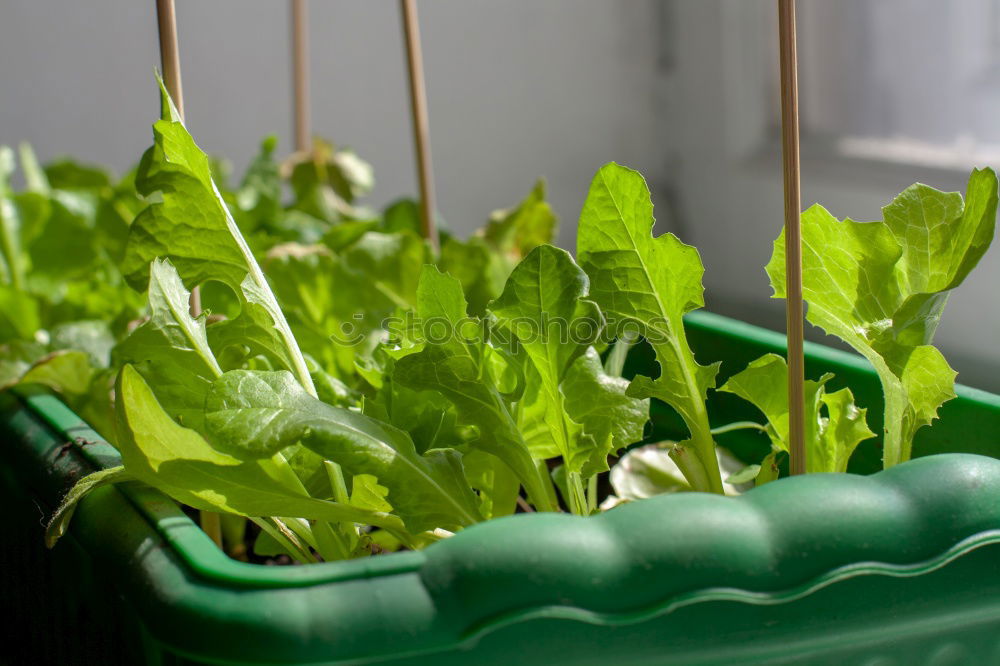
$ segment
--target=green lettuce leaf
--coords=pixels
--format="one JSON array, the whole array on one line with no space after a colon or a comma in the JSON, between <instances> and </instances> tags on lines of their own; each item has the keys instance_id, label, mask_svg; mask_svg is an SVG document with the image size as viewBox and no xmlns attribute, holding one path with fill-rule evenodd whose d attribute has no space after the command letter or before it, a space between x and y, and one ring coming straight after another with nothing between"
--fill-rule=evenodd
<instances>
[{"instance_id":1,"label":"green lettuce leaf","mask_svg":"<svg viewBox=\"0 0 1000 666\"><path fill-rule=\"evenodd\" d=\"M188 309L189 295L174 267L167 260L157 259L151 263L148 284L149 318L113 349L115 365L132 364L155 389L158 402L170 417L183 425L200 430L202 426L205 399L214 380L222 375L222 371L209 345L204 314L195 319L191 317Z\"/></svg>"},{"instance_id":2,"label":"green lettuce leaf","mask_svg":"<svg viewBox=\"0 0 1000 666\"><path fill-rule=\"evenodd\" d=\"M370 298L380 295L397 307L408 309L415 309L417 288L423 265L429 262L430 258L426 243L418 236L411 232L384 233L368 232L343 252L342 257L347 268L355 273L361 282L366 285L365 295Z\"/></svg>"},{"instance_id":3,"label":"green lettuce leaf","mask_svg":"<svg viewBox=\"0 0 1000 666\"><path fill-rule=\"evenodd\" d=\"M196 431L178 425L163 411L149 387L137 371L127 364L121 371L116 388L119 398L116 403L119 438L117 446L128 474L164 492L176 500L199 510L228 512L251 517L272 516L292 516L314 520L369 524L400 530L403 523L395 516L310 497L280 455L256 460L240 460L216 450Z\"/></svg>"},{"instance_id":4,"label":"green lettuce leaf","mask_svg":"<svg viewBox=\"0 0 1000 666\"><path fill-rule=\"evenodd\" d=\"M484 239L494 250L516 262L527 255L538 246L551 243L555 237L558 221L556 216L546 199L546 185L544 179L539 179L527 197L517 206L511 209L499 210L494 212L483 232Z\"/></svg>"},{"instance_id":5,"label":"green lettuce leaf","mask_svg":"<svg viewBox=\"0 0 1000 666\"><path fill-rule=\"evenodd\" d=\"M851 391L846 388L830 393L825 392L825 384L834 376L828 372L817 381L806 380L804 385L806 472L845 472L850 456L861 441L876 436L866 425L866 410L856 407ZM744 370L730 378L719 390L735 394L755 405L768 419L767 433L775 450L789 452L789 415L787 393L787 365L783 358L774 354L767 354L749 364ZM826 416L821 412L825 406Z\"/></svg>"},{"instance_id":6,"label":"green lettuce leaf","mask_svg":"<svg viewBox=\"0 0 1000 666\"><path fill-rule=\"evenodd\" d=\"M225 283L248 302L257 304L271 319L278 339L284 349L275 354L288 358L297 378L310 394L316 392L305 362L290 328L254 256L243 237L213 180L210 162L189 134L160 79L161 97L161 119L154 126L154 145L143 157L136 180L137 190L147 197L159 192L161 200L145 209L132 224L122 268L124 276L134 287L145 288L149 278L149 264L158 258L168 258L186 286L193 287L211 279Z\"/></svg>"},{"instance_id":7,"label":"green lettuce leaf","mask_svg":"<svg viewBox=\"0 0 1000 666\"><path fill-rule=\"evenodd\" d=\"M234 370L217 379L206 402L206 421L213 445L220 450L242 459L268 458L297 442L319 454L323 459L337 462L348 475L370 474L389 490L389 501L412 533L441 527L452 529L479 521L473 495L465 483L459 454L452 450L436 450L420 456L406 433L359 413L325 404L307 394L288 372L261 372Z\"/></svg>"},{"instance_id":8,"label":"green lettuce leaf","mask_svg":"<svg viewBox=\"0 0 1000 666\"><path fill-rule=\"evenodd\" d=\"M131 480L134 478L121 466L116 466L89 474L81 479L72 487L50 519L46 529L45 539L47 547L52 548L64 534L73 515L80 501L89 493L101 487Z\"/></svg>"},{"instance_id":9,"label":"green lettuce leaf","mask_svg":"<svg viewBox=\"0 0 1000 666\"><path fill-rule=\"evenodd\" d=\"M35 334L41 327L42 323L38 299L14 286L8 285L0 285L0 341L30 341L35 339Z\"/></svg>"},{"instance_id":10,"label":"green lettuce leaf","mask_svg":"<svg viewBox=\"0 0 1000 666\"><path fill-rule=\"evenodd\" d=\"M643 439L645 425L649 419L649 400L632 397L627 394L628 380L605 373L599 354L592 346L570 366L561 388L566 396L566 407L569 417L583 426L584 432L594 440L596 451L614 453ZM585 467L583 472L586 477L607 470L607 454L590 459L593 467Z\"/></svg>"},{"instance_id":11,"label":"green lettuce leaf","mask_svg":"<svg viewBox=\"0 0 1000 666\"><path fill-rule=\"evenodd\" d=\"M470 315L483 316L489 302L499 296L511 269L510 262L500 256L480 237L474 236L466 241L462 241L450 236L442 235L440 256L438 260L439 268L460 281L468 301L468 311Z\"/></svg>"},{"instance_id":12,"label":"green lettuce leaf","mask_svg":"<svg viewBox=\"0 0 1000 666\"><path fill-rule=\"evenodd\" d=\"M599 336L604 324L600 310L593 301L587 300L587 277L566 251L547 245L536 247L513 270L501 295L488 306L498 325L517 341L533 371L526 373L526 394L534 398L537 406L525 411L529 419L518 422L525 432L533 430L531 420L541 421L538 431L543 441L533 438L533 454L538 458L562 457L570 475L578 475L595 452L596 442L584 435L582 425L568 417L565 404L566 399L560 387L571 364L584 353ZM538 382L537 389L529 391L533 382Z\"/></svg>"},{"instance_id":13,"label":"green lettuce leaf","mask_svg":"<svg viewBox=\"0 0 1000 666\"><path fill-rule=\"evenodd\" d=\"M274 223L283 216L282 197L282 186L278 164L274 158L274 152L277 146L277 138L272 135L263 140L259 151L248 166L239 187L234 194L236 209L241 213L238 220L241 229L251 232Z\"/></svg>"},{"instance_id":14,"label":"green lettuce leaf","mask_svg":"<svg viewBox=\"0 0 1000 666\"><path fill-rule=\"evenodd\" d=\"M597 341L605 325L600 310L594 302L587 299L588 278L566 251L542 244L532 250L514 269L500 297L490 304L489 309L496 322L492 337L499 338L502 331L516 339L526 384L524 394L515 407L518 423L536 459L562 457L570 496L567 500L576 513L587 514L582 485L596 473L607 470L607 457L613 450L612 428L619 428L618 435L635 429L634 414L615 412L617 407L634 408L644 401L624 396L624 388L607 378L591 344ZM574 368L575 394L565 385ZM640 416L638 437L626 443L640 439L645 418ZM613 425L609 422L616 416L625 416L625 421ZM588 350L591 354L589 364L580 364ZM573 417L573 413L586 418L589 426Z\"/></svg>"},{"instance_id":15,"label":"green lettuce leaf","mask_svg":"<svg viewBox=\"0 0 1000 666\"><path fill-rule=\"evenodd\" d=\"M315 137L311 152L295 154L286 164L295 199L293 208L328 222L365 217L366 213L353 205L356 199L370 192L375 183L372 167L349 149L340 149L321 139Z\"/></svg>"},{"instance_id":16,"label":"green lettuce leaf","mask_svg":"<svg viewBox=\"0 0 1000 666\"><path fill-rule=\"evenodd\" d=\"M915 431L936 419L939 406L954 396L955 373L932 343L949 291L960 284L984 254L994 235L997 201L997 177L991 169L974 170L969 180L964 206L960 193L945 193L919 184L910 187L883 209L884 222L839 221L818 204L802 213L803 296L808 305L807 320L848 343L871 362L881 379L885 400L884 466L889 467L909 459ZM782 231L767 269L777 299L785 297L784 235Z\"/></svg>"},{"instance_id":17,"label":"green lettuce leaf","mask_svg":"<svg viewBox=\"0 0 1000 666\"><path fill-rule=\"evenodd\" d=\"M350 384L356 374L355 359L371 351L382 336L382 321L396 310L398 300L416 299L408 290L407 270L420 271L420 265L403 268L410 260L369 257L369 261L383 270L387 277L379 289L370 276L356 270L341 256L320 245L308 246L285 244L274 248L267 254L266 265L269 280L294 333L304 352L316 359L323 369ZM362 248L351 256L355 260L368 251ZM424 249L418 246L420 257Z\"/></svg>"},{"instance_id":18,"label":"green lettuce leaf","mask_svg":"<svg viewBox=\"0 0 1000 666\"><path fill-rule=\"evenodd\" d=\"M498 353L482 339L482 322L466 316L467 306L459 281L430 266L425 266L418 286L417 313L422 324L424 341L420 350L396 360L392 378L404 386L417 391L436 391L456 406L459 423L478 427L479 437L472 445L498 457L516 474L536 505L544 510L551 508L549 492L532 459L527 446L511 414L508 403L489 371L488 355Z\"/></svg>"},{"instance_id":19,"label":"green lettuce leaf","mask_svg":"<svg viewBox=\"0 0 1000 666\"><path fill-rule=\"evenodd\" d=\"M14 151L6 146L0 146L0 277L15 290L23 288L25 281L25 273L27 269L22 249L21 234L22 227L19 214L13 200L13 194L10 188L10 179L16 167Z\"/></svg>"},{"instance_id":20,"label":"green lettuce leaf","mask_svg":"<svg viewBox=\"0 0 1000 666\"><path fill-rule=\"evenodd\" d=\"M520 487L517 477L499 458L481 450L472 450L463 457L463 464L469 484L478 491L480 502L480 510L483 516L489 519L515 514Z\"/></svg>"},{"instance_id":21,"label":"green lettuce leaf","mask_svg":"<svg viewBox=\"0 0 1000 666\"><path fill-rule=\"evenodd\" d=\"M687 341L683 325L683 314L704 306L702 279L704 269L698 252L669 233L654 238L651 233L654 221L648 187L639 172L611 163L599 170L593 181L580 217L577 257L591 281L590 293L608 319L613 334L639 333L653 346L661 371L659 378L636 377L629 389L629 395L639 398L655 397L672 406L682 416L691 434L690 442L706 471L709 491L723 492L705 405L707 390L714 387L719 363L703 366L696 361Z\"/></svg>"}]
</instances>

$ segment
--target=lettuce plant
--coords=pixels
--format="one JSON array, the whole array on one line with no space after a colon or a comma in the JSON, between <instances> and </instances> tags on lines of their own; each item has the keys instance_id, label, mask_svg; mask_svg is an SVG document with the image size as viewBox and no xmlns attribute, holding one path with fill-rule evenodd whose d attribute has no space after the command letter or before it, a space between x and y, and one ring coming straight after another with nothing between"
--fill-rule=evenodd
<instances>
[{"instance_id":1,"label":"lettuce plant","mask_svg":"<svg viewBox=\"0 0 1000 666\"><path fill-rule=\"evenodd\" d=\"M135 177L135 188L151 202L133 220L120 254L123 280L146 291L147 313L110 352L115 379L114 420L123 466L87 477L72 490L49 526L50 543L60 536L78 500L100 485L138 478L193 508L247 518L260 526L259 551L287 553L299 561L342 559L403 546L417 549L483 520L527 509L590 514L600 509L598 476L609 469L609 458L642 442L651 399L675 408L689 432L683 441L636 448L611 477L624 500L677 489L725 493L742 484L771 482L788 447L787 369L783 358L767 354L717 387L718 364L696 360L686 338L683 315L704 305L700 256L670 233L654 238L652 203L642 175L613 163L598 170L580 217L577 258L548 244L556 222L540 184L518 207L496 214L484 231L464 241L444 232L439 255L417 236L415 206L400 202L375 220L354 200L370 186L370 176L352 156L322 147L288 167L297 202L284 206L268 142L237 192L222 192L216 182L219 171L193 141L161 86L162 115ZM954 376L930 342L948 290L958 285L990 244L996 207L996 178L989 170L974 172L968 201L916 185L887 209L885 223L840 222L811 208L802 218L806 246L827 249L804 255L810 320L832 331L853 331L886 383L887 465L909 456L908 440L950 392ZM857 443L873 436L849 389L826 392L827 375L806 383L808 472L843 471ZM714 439L723 431L747 426L767 433L773 450L761 463L736 473ZM731 392L758 407L766 422L712 425L706 400L712 390ZM641 337L653 348L660 373L627 380L620 376L622 355ZM192 317L187 301L192 288L202 287L208 312ZM777 296L783 293L779 251L768 267ZM296 242L282 237L298 220L304 226Z\"/></svg>"},{"instance_id":2,"label":"lettuce plant","mask_svg":"<svg viewBox=\"0 0 1000 666\"><path fill-rule=\"evenodd\" d=\"M803 292L810 322L845 341L872 363L879 375L885 398L884 466L889 467L909 459L916 430L935 420L939 406L954 396L955 373L932 342L950 292L961 283L986 252L994 236L997 205L997 178L992 169L974 170L970 176L964 202L960 193L945 193L919 183L909 187L883 209L883 221L859 222L849 219L839 220L817 204L802 215L803 251ZM776 297L785 297L783 235L775 241L773 256L767 268Z\"/></svg>"}]
</instances>

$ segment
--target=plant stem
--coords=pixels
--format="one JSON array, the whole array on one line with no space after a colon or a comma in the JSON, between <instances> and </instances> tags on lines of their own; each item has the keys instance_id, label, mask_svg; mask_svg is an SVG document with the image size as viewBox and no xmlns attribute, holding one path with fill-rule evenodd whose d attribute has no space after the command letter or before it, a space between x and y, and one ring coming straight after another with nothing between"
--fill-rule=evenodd
<instances>
[{"instance_id":1,"label":"plant stem","mask_svg":"<svg viewBox=\"0 0 1000 666\"><path fill-rule=\"evenodd\" d=\"M316 539L308 522L304 519L292 517L272 517L277 525L284 526L298 537L305 546L317 549Z\"/></svg>"},{"instance_id":2,"label":"plant stem","mask_svg":"<svg viewBox=\"0 0 1000 666\"><path fill-rule=\"evenodd\" d=\"M627 331L615 341L614 345L605 362L605 370L606 374L616 377L620 377L630 348L636 343L638 336L635 332Z\"/></svg>"},{"instance_id":3,"label":"plant stem","mask_svg":"<svg viewBox=\"0 0 1000 666\"><path fill-rule=\"evenodd\" d=\"M361 534L356 524L346 523L339 525L317 522L315 529L318 542L328 541L327 545L321 552L326 560L332 559L324 552L325 548L334 548L339 555L338 559L348 559L351 555L350 538L361 539ZM348 504L350 499L342 469L340 465L331 461L323 461L331 487L334 500L339 503Z\"/></svg>"},{"instance_id":4,"label":"plant stem","mask_svg":"<svg viewBox=\"0 0 1000 666\"><path fill-rule=\"evenodd\" d=\"M755 429L766 433L767 427L751 421L738 421L711 429L710 432L713 436L733 431L744 429Z\"/></svg>"},{"instance_id":5,"label":"plant stem","mask_svg":"<svg viewBox=\"0 0 1000 666\"><path fill-rule=\"evenodd\" d=\"M219 514L215 512L201 510L200 515L200 525L202 529L220 549L224 549L222 535L221 518Z\"/></svg>"},{"instance_id":6,"label":"plant stem","mask_svg":"<svg viewBox=\"0 0 1000 666\"><path fill-rule=\"evenodd\" d=\"M349 559L351 555L350 544L337 527L326 522L318 521L313 526L313 533L315 537L318 551L325 561L331 561Z\"/></svg>"},{"instance_id":7,"label":"plant stem","mask_svg":"<svg viewBox=\"0 0 1000 666\"><path fill-rule=\"evenodd\" d=\"M279 526L279 520L272 518L258 518L252 517L249 519L256 524L265 532L281 545L289 554L303 563L313 563L317 562L316 558L305 548L302 545L291 531L283 525Z\"/></svg>"},{"instance_id":8,"label":"plant stem","mask_svg":"<svg viewBox=\"0 0 1000 666\"><path fill-rule=\"evenodd\" d=\"M715 493L724 494L721 476L715 449L716 447L708 420L704 402L700 400L698 396L693 396L692 404L695 409L695 416L694 423L688 423L692 435L691 442L697 457L704 469L708 490Z\"/></svg>"},{"instance_id":9,"label":"plant stem","mask_svg":"<svg viewBox=\"0 0 1000 666\"><path fill-rule=\"evenodd\" d=\"M706 472L705 467L697 456L697 451L694 456L688 448L682 445L677 445L669 451L669 456L677 465L693 490L705 492L714 492ZM714 469L718 470L717 464Z\"/></svg>"},{"instance_id":10,"label":"plant stem","mask_svg":"<svg viewBox=\"0 0 1000 666\"><path fill-rule=\"evenodd\" d=\"M247 519L243 516L235 514L220 514L220 518L223 542L225 552L233 559L243 561L247 561L247 550L245 542L246 525Z\"/></svg>"},{"instance_id":11,"label":"plant stem","mask_svg":"<svg viewBox=\"0 0 1000 666\"><path fill-rule=\"evenodd\" d=\"M579 472L567 472L566 477L566 484L568 492L568 497L567 499L571 512L576 515L588 515L588 502L585 496L583 485L582 478Z\"/></svg>"},{"instance_id":12,"label":"plant stem","mask_svg":"<svg viewBox=\"0 0 1000 666\"><path fill-rule=\"evenodd\" d=\"M721 476L716 453L716 447L711 431L704 397L697 380L697 363L686 338L683 320L673 322L672 328L675 333L671 342L676 358L681 360L681 378L686 388L687 409L679 410L691 434L690 443L704 469L708 491L724 495Z\"/></svg>"},{"instance_id":13,"label":"plant stem","mask_svg":"<svg viewBox=\"0 0 1000 666\"><path fill-rule=\"evenodd\" d=\"M529 500L533 503L537 511L557 511L558 506L554 484L548 470L547 463L543 460L534 460L534 465L536 476L535 488L526 488Z\"/></svg>"},{"instance_id":14,"label":"plant stem","mask_svg":"<svg viewBox=\"0 0 1000 666\"><path fill-rule=\"evenodd\" d=\"M588 513L592 514L598 509L598 476L595 474L589 478L587 488L587 503Z\"/></svg>"},{"instance_id":15,"label":"plant stem","mask_svg":"<svg viewBox=\"0 0 1000 666\"><path fill-rule=\"evenodd\" d=\"M335 462L329 461L324 461L324 465L332 489L333 497L336 502L345 504L349 503L349 496L341 466Z\"/></svg>"}]
</instances>

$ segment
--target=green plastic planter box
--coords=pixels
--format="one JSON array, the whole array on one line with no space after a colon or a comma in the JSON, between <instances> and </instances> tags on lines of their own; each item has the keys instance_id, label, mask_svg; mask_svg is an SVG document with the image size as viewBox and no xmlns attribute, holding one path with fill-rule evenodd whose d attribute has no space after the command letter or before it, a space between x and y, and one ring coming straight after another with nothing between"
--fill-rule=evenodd
<instances>
[{"instance_id":1,"label":"green plastic planter box","mask_svg":"<svg viewBox=\"0 0 1000 666\"><path fill-rule=\"evenodd\" d=\"M41 524L70 483L91 469L116 463L116 453L51 394L28 388L0 394L0 495L6 539L0 551L0 593L13 618L5 621L0 664L416 664L486 666L541 664L791 664L944 665L1000 663L1000 459L1000 431L1000 397L962 387L934 427L921 431L917 453L960 452L918 459L874 476L818 475L782 480L735 499L699 494L664 496L624 506L592 519L550 514L519 515L476 526L423 551L300 567L265 567L228 560L170 499L144 486L125 485L96 492L82 503L66 538L51 552L42 547ZM691 342L702 359L723 359L725 376L766 351L781 351L783 336L714 315L691 316ZM809 344L807 373L834 372L876 416L881 410L877 378L857 356ZM757 415L725 394L717 394L711 413L720 423ZM760 435L733 433L719 440L743 456L767 448ZM655 413L658 436L680 435L666 411ZM870 472L878 463L873 447L857 457L856 469ZM632 362L647 363L639 350Z\"/></svg>"}]
</instances>

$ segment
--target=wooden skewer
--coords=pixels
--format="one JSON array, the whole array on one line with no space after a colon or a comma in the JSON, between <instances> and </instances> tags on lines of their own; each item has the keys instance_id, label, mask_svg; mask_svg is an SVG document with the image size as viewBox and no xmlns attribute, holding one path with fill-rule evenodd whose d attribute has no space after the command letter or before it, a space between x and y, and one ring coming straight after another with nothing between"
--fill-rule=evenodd
<instances>
[{"instance_id":1,"label":"wooden skewer","mask_svg":"<svg viewBox=\"0 0 1000 666\"><path fill-rule=\"evenodd\" d=\"M164 83L183 122L184 118L184 106L176 23L176 16L174 0L156 0L160 54ZM190 313L194 317L199 316L202 311L199 287L195 286L191 292L189 302Z\"/></svg>"},{"instance_id":2,"label":"wooden skewer","mask_svg":"<svg viewBox=\"0 0 1000 666\"><path fill-rule=\"evenodd\" d=\"M803 474L806 470L804 407L803 306L802 285L801 216L796 37L795 18L795 0L778 0L782 144L784 187L785 256L786 266L786 313L790 457L790 474Z\"/></svg>"},{"instance_id":3,"label":"wooden skewer","mask_svg":"<svg viewBox=\"0 0 1000 666\"><path fill-rule=\"evenodd\" d=\"M429 240L434 250L438 251L439 243L434 217L435 206L427 108L419 27L415 0L400 0L408 67L413 128L416 147L421 209L421 231L423 236Z\"/></svg>"},{"instance_id":4,"label":"wooden skewer","mask_svg":"<svg viewBox=\"0 0 1000 666\"><path fill-rule=\"evenodd\" d=\"M174 0L156 0L160 54L164 82L182 119L184 115L184 108L176 24L176 17Z\"/></svg>"},{"instance_id":5,"label":"wooden skewer","mask_svg":"<svg viewBox=\"0 0 1000 666\"><path fill-rule=\"evenodd\" d=\"M176 16L174 0L156 0L161 66L165 85L183 122L184 116L184 108L176 24ZM219 513L203 511L200 514L200 521L203 531L222 549L221 519ZM198 317L202 311L199 287L195 286L190 293L189 308L192 317Z\"/></svg>"},{"instance_id":6,"label":"wooden skewer","mask_svg":"<svg viewBox=\"0 0 1000 666\"><path fill-rule=\"evenodd\" d=\"M310 151L311 137L309 76L308 57L308 9L306 0L291 0L294 102L294 133L296 150L302 152Z\"/></svg>"}]
</instances>

